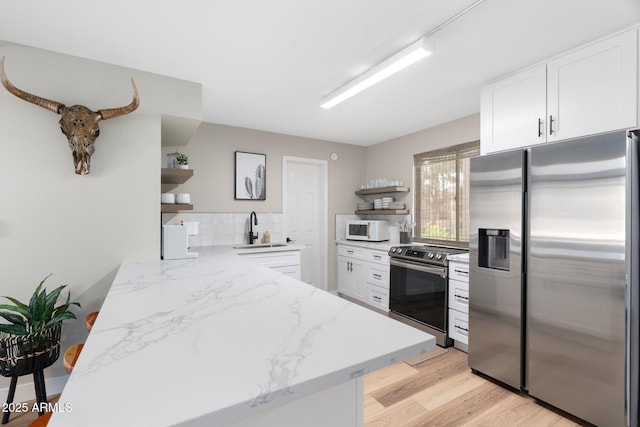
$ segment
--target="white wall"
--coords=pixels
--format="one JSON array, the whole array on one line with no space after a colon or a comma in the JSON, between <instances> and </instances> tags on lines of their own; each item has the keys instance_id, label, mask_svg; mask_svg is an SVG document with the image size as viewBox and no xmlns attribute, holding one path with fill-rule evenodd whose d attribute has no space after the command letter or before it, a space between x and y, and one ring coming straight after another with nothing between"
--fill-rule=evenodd
<instances>
[{"instance_id":1,"label":"white wall","mask_svg":"<svg viewBox=\"0 0 640 427\"><path fill-rule=\"evenodd\" d=\"M47 289L67 283L73 297L83 303L83 309L77 311L79 321L64 321L62 351L72 344L84 340L84 315L99 307L119 265L125 261L159 258L159 230L160 174L157 160L160 155L160 115L165 113L197 119L202 119L201 85L0 41L0 57L5 56L5 69L10 82L25 91L69 105L80 104L96 110L121 106L131 102L130 76L135 79L141 98L140 108L132 114L100 123L101 133L92 157L91 175L81 176L74 173L71 152L65 137L59 130L58 115L17 98L0 86L0 146L4 159L0 168L0 182L3 188L0 204L0 294L27 300L41 279L52 272ZM65 375L61 359L44 373L49 378ZM22 390L34 395L30 377L19 379ZM0 378L0 396L4 395L8 381ZM49 393L56 392L48 379Z\"/></svg>"}]
</instances>

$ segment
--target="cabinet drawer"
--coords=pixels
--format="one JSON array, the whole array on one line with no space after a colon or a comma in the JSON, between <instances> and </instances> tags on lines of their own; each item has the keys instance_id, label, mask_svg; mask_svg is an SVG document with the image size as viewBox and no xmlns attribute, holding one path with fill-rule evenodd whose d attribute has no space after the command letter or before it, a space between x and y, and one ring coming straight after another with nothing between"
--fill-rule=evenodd
<instances>
[{"instance_id":1,"label":"cabinet drawer","mask_svg":"<svg viewBox=\"0 0 640 427\"><path fill-rule=\"evenodd\" d=\"M360 259L363 260L367 260L367 253L366 249L343 245L338 245L338 255L347 257Z\"/></svg>"},{"instance_id":2,"label":"cabinet drawer","mask_svg":"<svg viewBox=\"0 0 640 427\"><path fill-rule=\"evenodd\" d=\"M384 265L389 265L389 256L386 252L374 250L369 249L367 252L367 257L368 261L379 264Z\"/></svg>"},{"instance_id":3,"label":"cabinet drawer","mask_svg":"<svg viewBox=\"0 0 640 427\"><path fill-rule=\"evenodd\" d=\"M449 285L448 304L449 308L465 313L468 313L469 299L469 287L468 283L449 279Z\"/></svg>"},{"instance_id":4,"label":"cabinet drawer","mask_svg":"<svg viewBox=\"0 0 640 427\"><path fill-rule=\"evenodd\" d=\"M449 337L464 344L468 344L468 314L459 312L455 310L449 310Z\"/></svg>"},{"instance_id":5,"label":"cabinet drawer","mask_svg":"<svg viewBox=\"0 0 640 427\"><path fill-rule=\"evenodd\" d=\"M368 270L368 276L367 280L368 282L384 288L389 290L389 267L385 267L381 266L379 267L375 265L370 264Z\"/></svg>"},{"instance_id":6,"label":"cabinet drawer","mask_svg":"<svg viewBox=\"0 0 640 427\"><path fill-rule=\"evenodd\" d=\"M457 280L468 283L469 273L469 266L467 263L455 262L449 262L449 279Z\"/></svg>"},{"instance_id":7,"label":"cabinet drawer","mask_svg":"<svg viewBox=\"0 0 640 427\"><path fill-rule=\"evenodd\" d=\"M389 297L388 290L384 288L370 284L368 284L367 288L367 303L372 306L386 312L389 311Z\"/></svg>"},{"instance_id":8,"label":"cabinet drawer","mask_svg":"<svg viewBox=\"0 0 640 427\"><path fill-rule=\"evenodd\" d=\"M270 267L300 265L300 251L279 251L275 252L265 252L250 254L238 254L246 259L250 259L258 264Z\"/></svg>"}]
</instances>

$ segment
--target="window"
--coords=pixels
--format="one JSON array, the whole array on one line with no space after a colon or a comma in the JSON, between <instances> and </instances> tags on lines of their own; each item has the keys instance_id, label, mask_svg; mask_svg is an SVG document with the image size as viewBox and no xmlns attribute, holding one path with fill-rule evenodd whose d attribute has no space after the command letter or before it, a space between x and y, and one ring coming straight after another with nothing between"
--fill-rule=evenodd
<instances>
[{"instance_id":1,"label":"window","mask_svg":"<svg viewBox=\"0 0 640 427\"><path fill-rule=\"evenodd\" d=\"M438 150L414 155L416 233L414 239L420 242L442 244L453 246L468 247L469 237L469 186L470 158L479 155L479 140Z\"/></svg>"}]
</instances>

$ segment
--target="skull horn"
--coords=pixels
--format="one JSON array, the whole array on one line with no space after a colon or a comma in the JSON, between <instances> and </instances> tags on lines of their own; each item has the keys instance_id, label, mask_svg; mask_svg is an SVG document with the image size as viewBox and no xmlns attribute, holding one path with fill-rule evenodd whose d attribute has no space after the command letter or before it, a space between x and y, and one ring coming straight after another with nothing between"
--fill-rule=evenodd
<instances>
[{"instance_id":1,"label":"skull horn","mask_svg":"<svg viewBox=\"0 0 640 427\"><path fill-rule=\"evenodd\" d=\"M139 95L135 83L132 78L131 81L133 92L133 101L128 105L123 107L101 110L97 110L102 120L106 120L128 114L132 112L138 108L139 104Z\"/></svg>"},{"instance_id":2,"label":"skull horn","mask_svg":"<svg viewBox=\"0 0 640 427\"><path fill-rule=\"evenodd\" d=\"M0 60L0 80L5 88L11 93L17 97L41 107L42 107L55 113L60 113L60 110L66 106L61 103L30 94L19 89L12 85L10 81L7 78L4 68L4 61L5 57L3 56Z\"/></svg>"}]
</instances>

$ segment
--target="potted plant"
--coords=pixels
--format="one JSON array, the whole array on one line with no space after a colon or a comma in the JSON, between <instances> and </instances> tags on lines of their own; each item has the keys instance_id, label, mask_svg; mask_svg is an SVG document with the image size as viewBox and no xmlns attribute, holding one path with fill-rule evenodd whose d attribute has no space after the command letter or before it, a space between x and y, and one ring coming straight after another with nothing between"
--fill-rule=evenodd
<instances>
[{"instance_id":1,"label":"potted plant","mask_svg":"<svg viewBox=\"0 0 640 427\"><path fill-rule=\"evenodd\" d=\"M188 169L188 156L187 156L183 154L179 154L176 159L178 168L183 169Z\"/></svg>"},{"instance_id":2,"label":"potted plant","mask_svg":"<svg viewBox=\"0 0 640 427\"><path fill-rule=\"evenodd\" d=\"M46 368L55 362L59 355L61 324L63 320L77 318L69 308L74 305L80 307L78 302L70 300L70 291L64 304L57 305L58 298L66 285L60 286L49 293L43 287L44 283L52 275L48 275L39 283L27 304L11 297L5 296L12 304L0 304L0 316L10 323L0 324L0 375L15 377L28 374Z\"/></svg>"}]
</instances>

